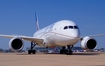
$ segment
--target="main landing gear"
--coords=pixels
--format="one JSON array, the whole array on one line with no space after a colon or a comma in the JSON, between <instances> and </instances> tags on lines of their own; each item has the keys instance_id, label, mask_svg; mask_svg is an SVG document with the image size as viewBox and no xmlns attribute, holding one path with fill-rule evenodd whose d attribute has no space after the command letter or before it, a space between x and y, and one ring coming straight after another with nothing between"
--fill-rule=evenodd
<instances>
[{"instance_id":1,"label":"main landing gear","mask_svg":"<svg viewBox=\"0 0 105 66\"><path fill-rule=\"evenodd\" d=\"M71 45L67 45L67 50L65 46L64 45L60 51L60 54L63 54L72 55L73 53L71 49L73 48L73 44L71 47Z\"/></svg>"},{"instance_id":2,"label":"main landing gear","mask_svg":"<svg viewBox=\"0 0 105 66\"><path fill-rule=\"evenodd\" d=\"M28 54L32 54L30 53L34 54L37 53L35 52L37 51L32 49L37 45L33 42L31 42L31 47L29 51L28 49Z\"/></svg>"}]
</instances>

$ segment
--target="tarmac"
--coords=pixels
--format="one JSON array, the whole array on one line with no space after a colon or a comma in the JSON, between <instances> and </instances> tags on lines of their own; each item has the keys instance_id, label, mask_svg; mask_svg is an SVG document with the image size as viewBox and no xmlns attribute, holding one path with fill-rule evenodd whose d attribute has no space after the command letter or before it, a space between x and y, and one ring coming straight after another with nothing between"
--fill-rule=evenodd
<instances>
[{"instance_id":1,"label":"tarmac","mask_svg":"<svg viewBox=\"0 0 105 66\"><path fill-rule=\"evenodd\" d=\"M52 53L53 54L49 53L38 53L34 55L34 54L29 55L26 53L0 53L0 66L105 66L105 53L95 52L87 52L83 53L75 53L72 55L67 55L63 54L62 56L62 54Z\"/></svg>"}]
</instances>

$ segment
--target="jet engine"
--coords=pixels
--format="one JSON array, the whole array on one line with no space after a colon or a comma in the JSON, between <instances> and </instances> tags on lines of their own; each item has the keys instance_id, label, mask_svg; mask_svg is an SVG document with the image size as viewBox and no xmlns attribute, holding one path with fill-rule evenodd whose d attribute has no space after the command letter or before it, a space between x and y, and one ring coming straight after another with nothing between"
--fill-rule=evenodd
<instances>
[{"instance_id":1,"label":"jet engine","mask_svg":"<svg viewBox=\"0 0 105 66\"><path fill-rule=\"evenodd\" d=\"M47 39L44 39L43 44L43 46L47 46L48 44L48 43Z\"/></svg>"},{"instance_id":2,"label":"jet engine","mask_svg":"<svg viewBox=\"0 0 105 66\"><path fill-rule=\"evenodd\" d=\"M88 50L95 49L97 45L97 44L96 40L88 36L87 36L81 39L81 48L86 49L84 50Z\"/></svg>"},{"instance_id":3,"label":"jet engine","mask_svg":"<svg viewBox=\"0 0 105 66\"><path fill-rule=\"evenodd\" d=\"M11 50L16 52L22 50L24 46L23 40L22 39L18 37L16 37L12 38L9 42L9 47Z\"/></svg>"}]
</instances>

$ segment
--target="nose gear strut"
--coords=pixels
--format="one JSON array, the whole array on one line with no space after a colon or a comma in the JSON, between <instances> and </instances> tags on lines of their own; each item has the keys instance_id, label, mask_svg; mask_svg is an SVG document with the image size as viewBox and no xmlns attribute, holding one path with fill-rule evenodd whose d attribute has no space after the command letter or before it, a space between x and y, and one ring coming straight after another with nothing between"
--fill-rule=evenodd
<instances>
[{"instance_id":1,"label":"nose gear strut","mask_svg":"<svg viewBox=\"0 0 105 66\"><path fill-rule=\"evenodd\" d=\"M73 48L73 45L69 46L71 45L67 45L67 50L66 54L68 55L72 55L73 53L71 49Z\"/></svg>"},{"instance_id":2,"label":"nose gear strut","mask_svg":"<svg viewBox=\"0 0 105 66\"><path fill-rule=\"evenodd\" d=\"M73 45L67 45L67 50L64 45L60 51L60 54L63 54L72 55L73 53L71 49L73 48Z\"/></svg>"}]
</instances>

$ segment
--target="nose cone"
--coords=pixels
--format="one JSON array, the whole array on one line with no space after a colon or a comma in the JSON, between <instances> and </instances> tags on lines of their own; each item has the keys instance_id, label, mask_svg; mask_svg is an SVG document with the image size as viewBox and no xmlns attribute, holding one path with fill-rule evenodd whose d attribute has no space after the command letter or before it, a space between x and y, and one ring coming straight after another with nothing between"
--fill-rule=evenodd
<instances>
[{"instance_id":1,"label":"nose cone","mask_svg":"<svg viewBox=\"0 0 105 66\"><path fill-rule=\"evenodd\" d=\"M79 30L73 30L71 34L71 36L76 37L74 38L80 37L80 33Z\"/></svg>"}]
</instances>

